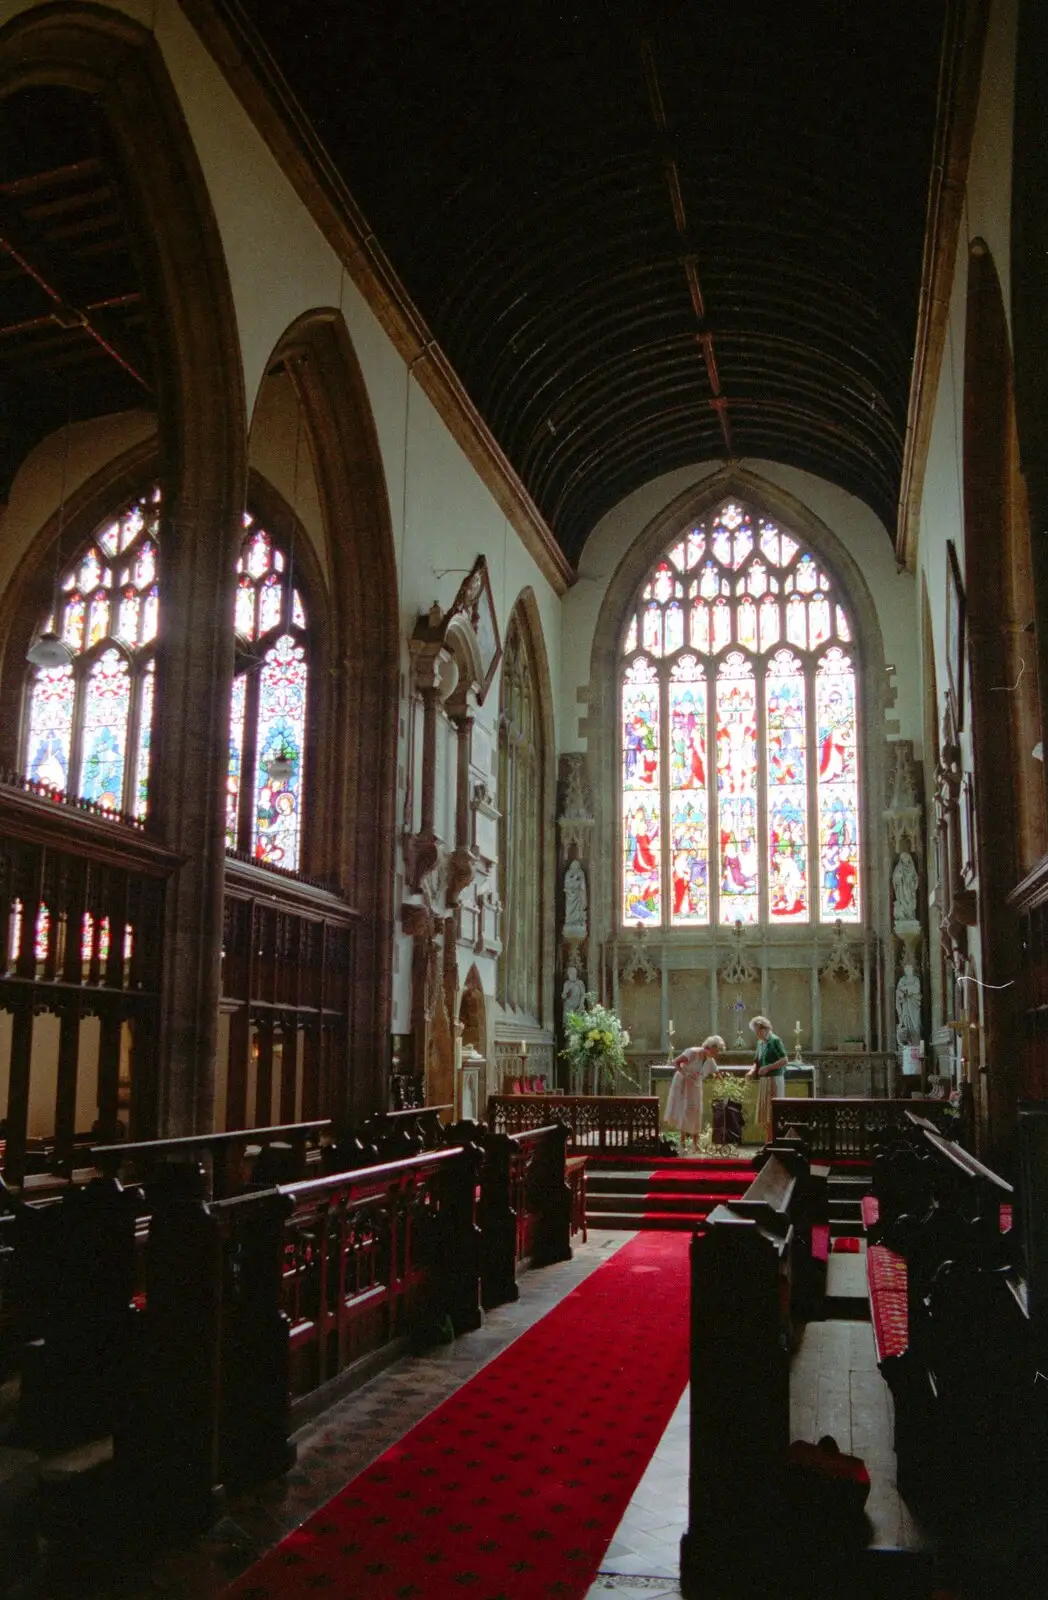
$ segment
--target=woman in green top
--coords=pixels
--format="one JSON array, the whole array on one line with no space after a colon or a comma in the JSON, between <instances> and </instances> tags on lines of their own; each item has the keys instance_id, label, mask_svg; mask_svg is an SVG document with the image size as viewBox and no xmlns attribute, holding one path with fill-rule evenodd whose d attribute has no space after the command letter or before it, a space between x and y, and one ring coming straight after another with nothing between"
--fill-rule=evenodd
<instances>
[{"instance_id":1,"label":"woman in green top","mask_svg":"<svg viewBox=\"0 0 1048 1600\"><path fill-rule=\"evenodd\" d=\"M766 1141L772 1137L772 1099L781 1097L784 1092L784 1076L787 1054L783 1041L774 1032L770 1020L763 1016L755 1016L749 1025L757 1040L754 1064L747 1076L758 1079L758 1092L754 1120L762 1138Z\"/></svg>"}]
</instances>

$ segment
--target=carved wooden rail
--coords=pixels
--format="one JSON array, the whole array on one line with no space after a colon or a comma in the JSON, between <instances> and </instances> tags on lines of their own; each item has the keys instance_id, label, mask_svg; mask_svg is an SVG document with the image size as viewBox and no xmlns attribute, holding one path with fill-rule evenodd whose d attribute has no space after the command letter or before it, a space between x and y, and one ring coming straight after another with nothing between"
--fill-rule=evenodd
<instances>
[{"instance_id":1,"label":"carved wooden rail","mask_svg":"<svg viewBox=\"0 0 1048 1600\"><path fill-rule=\"evenodd\" d=\"M295 1454L289 1441L295 1403L325 1387L358 1358L404 1336L435 1337L444 1318L456 1334L479 1325L479 1238L474 1217L481 1153L475 1148L454 1148L382 1166L204 1204L179 1201L155 1211L150 1232L146 1297L131 1421L118 1435L116 1468L144 1499L165 1507L167 1520L176 1526L205 1522L215 1486L262 1481L286 1469Z\"/></svg>"},{"instance_id":2,"label":"carved wooden rail","mask_svg":"<svg viewBox=\"0 0 1048 1600\"><path fill-rule=\"evenodd\" d=\"M565 1122L569 1130L569 1149L579 1152L628 1151L654 1152L659 1134L659 1102L657 1097L547 1095L491 1095L487 1109L487 1122L492 1131L511 1135L526 1132L555 1121Z\"/></svg>"},{"instance_id":3,"label":"carved wooden rail","mask_svg":"<svg viewBox=\"0 0 1048 1600\"><path fill-rule=\"evenodd\" d=\"M93 1146L89 1154L100 1170L108 1176L145 1184L164 1176L164 1168L203 1161L210 1172L210 1199L220 1200L238 1193L251 1184L273 1184L278 1176L286 1181L307 1177L311 1160L319 1162L321 1137L331 1130L330 1118L311 1121L169 1139ZM247 1154L252 1147L257 1147L257 1157L252 1161Z\"/></svg>"},{"instance_id":4,"label":"carved wooden rail","mask_svg":"<svg viewBox=\"0 0 1048 1600\"><path fill-rule=\"evenodd\" d=\"M808 1100L790 1098L773 1101L773 1139L779 1139L793 1126L802 1134L814 1160L868 1160L875 1143L906 1128L906 1110L918 1110L942 1128L949 1129L952 1119L943 1101L834 1098Z\"/></svg>"}]
</instances>

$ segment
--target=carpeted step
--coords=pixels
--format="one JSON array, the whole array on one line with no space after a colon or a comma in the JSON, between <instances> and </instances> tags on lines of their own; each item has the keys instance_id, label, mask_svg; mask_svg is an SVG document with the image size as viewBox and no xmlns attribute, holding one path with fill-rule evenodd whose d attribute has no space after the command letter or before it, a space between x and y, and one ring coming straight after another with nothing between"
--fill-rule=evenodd
<instances>
[{"instance_id":1,"label":"carpeted step","mask_svg":"<svg viewBox=\"0 0 1048 1600\"><path fill-rule=\"evenodd\" d=\"M714 1196L663 1191L639 1197L632 1194L591 1194L587 1196L587 1215L597 1221L603 1214L611 1212L640 1216L655 1210L670 1212L701 1212L705 1215L718 1204L727 1203L738 1196L728 1195Z\"/></svg>"},{"instance_id":2,"label":"carpeted step","mask_svg":"<svg viewBox=\"0 0 1048 1600\"><path fill-rule=\"evenodd\" d=\"M692 1231L705 1223L706 1213L667 1212L644 1214L643 1213L600 1213L599 1218L594 1218L592 1225L611 1231Z\"/></svg>"}]
</instances>

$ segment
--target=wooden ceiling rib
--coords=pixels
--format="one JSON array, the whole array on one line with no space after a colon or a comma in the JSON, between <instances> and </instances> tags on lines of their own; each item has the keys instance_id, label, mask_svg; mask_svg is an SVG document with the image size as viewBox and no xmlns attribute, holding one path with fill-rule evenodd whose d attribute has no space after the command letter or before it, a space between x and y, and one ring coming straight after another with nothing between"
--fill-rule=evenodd
<instances>
[{"instance_id":1,"label":"wooden ceiling rib","mask_svg":"<svg viewBox=\"0 0 1048 1600\"><path fill-rule=\"evenodd\" d=\"M33 446L68 421L80 421L153 402L153 379L147 308L136 268L130 223L93 102L70 91L44 88L24 91L0 103L0 379L6 403L0 417L0 498L6 498L15 473Z\"/></svg>"},{"instance_id":2,"label":"wooden ceiling rib","mask_svg":"<svg viewBox=\"0 0 1048 1600\"><path fill-rule=\"evenodd\" d=\"M899 489L946 0L879 0L877 7L761 0L532 0L524 7L492 7L483 0L390 0L381 7L344 5L343 0L217 0L230 26L269 52L483 417L572 562L598 519L626 494L663 472L704 461L764 457L813 472L866 501L893 533Z\"/></svg>"}]
</instances>

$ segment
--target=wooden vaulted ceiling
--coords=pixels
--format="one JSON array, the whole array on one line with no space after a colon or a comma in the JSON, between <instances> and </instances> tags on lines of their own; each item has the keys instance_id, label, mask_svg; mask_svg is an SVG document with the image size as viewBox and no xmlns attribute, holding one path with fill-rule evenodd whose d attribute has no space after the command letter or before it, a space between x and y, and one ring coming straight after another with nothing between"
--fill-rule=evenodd
<instances>
[{"instance_id":1,"label":"wooden vaulted ceiling","mask_svg":"<svg viewBox=\"0 0 1048 1600\"><path fill-rule=\"evenodd\" d=\"M227 19L260 35L475 403L572 561L597 520L625 495L666 470L701 461L762 457L813 471L865 501L895 533L946 0L730 0L382 0L219 0Z\"/></svg>"},{"instance_id":2,"label":"wooden vaulted ceiling","mask_svg":"<svg viewBox=\"0 0 1048 1600\"><path fill-rule=\"evenodd\" d=\"M15 473L34 446L67 424L153 403L153 362L146 307L120 180L102 117L89 97L71 90L45 87L24 90L0 101L0 501L7 499Z\"/></svg>"},{"instance_id":3,"label":"wooden vaulted ceiling","mask_svg":"<svg viewBox=\"0 0 1048 1600\"><path fill-rule=\"evenodd\" d=\"M895 533L946 0L779 0L525 0L215 0L227 23L269 51L482 415L572 562L598 519L624 496L664 471L698 462L761 457L811 470L863 499ZM93 103L70 90L36 88L0 101L0 500L30 448L66 421L154 403L149 316L118 168Z\"/></svg>"}]
</instances>

